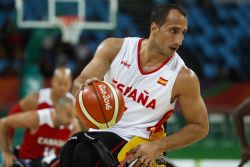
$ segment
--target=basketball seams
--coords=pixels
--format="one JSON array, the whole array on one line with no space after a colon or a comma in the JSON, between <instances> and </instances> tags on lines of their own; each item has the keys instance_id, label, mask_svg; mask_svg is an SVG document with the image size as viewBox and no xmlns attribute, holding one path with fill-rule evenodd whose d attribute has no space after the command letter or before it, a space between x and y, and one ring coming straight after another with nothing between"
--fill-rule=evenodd
<instances>
[{"instance_id":1,"label":"basketball seams","mask_svg":"<svg viewBox=\"0 0 250 167\"><path fill-rule=\"evenodd\" d=\"M123 98L122 95L116 87L110 83L103 81L96 81L98 82L93 82L78 93L77 97L76 106L77 113L78 115L87 126L96 129L104 129L109 128L115 125L121 118L123 112L124 104Z\"/></svg>"},{"instance_id":2,"label":"basketball seams","mask_svg":"<svg viewBox=\"0 0 250 167\"><path fill-rule=\"evenodd\" d=\"M106 124L103 124L98 122L94 119L93 118L88 112L87 109L86 109L82 99L82 91L80 91L79 94L78 99L81 110L85 116L86 116L88 120L99 128L106 128Z\"/></svg>"},{"instance_id":3,"label":"basketball seams","mask_svg":"<svg viewBox=\"0 0 250 167\"><path fill-rule=\"evenodd\" d=\"M116 91L114 87L109 83L104 81L104 84L105 82L111 91L114 98L115 106L113 116L111 120L110 120L108 124L114 125L116 123L116 119L118 114L119 105L118 107L119 103Z\"/></svg>"},{"instance_id":4,"label":"basketball seams","mask_svg":"<svg viewBox=\"0 0 250 167\"><path fill-rule=\"evenodd\" d=\"M98 102L101 108L102 114L104 118L106 123L105 123L107 128L109 128L109 126L104 112L103 105L101 103L100 97L98 93L97 92L94 82L92 82L95 94L96 94Z\"/></svg>"}]
</instances>

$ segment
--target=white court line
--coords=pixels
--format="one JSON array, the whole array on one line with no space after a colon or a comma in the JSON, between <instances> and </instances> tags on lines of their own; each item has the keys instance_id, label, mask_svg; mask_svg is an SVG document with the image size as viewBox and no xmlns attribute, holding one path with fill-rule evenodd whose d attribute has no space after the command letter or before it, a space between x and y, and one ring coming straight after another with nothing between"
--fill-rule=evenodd
<instances>
[{"instance_id":1,"label":"white court line","mask_svg":"<svg viewBox=\"0 0 250 167\"><path fill-rule=\"evenodd\" d=\"M175 163L177 166L178 167L237 167L240 161L240 159L204 159L200 160L184 159L171 159L171 161ZM250 167L250 162L248 162L248 163L243 166L245 167Z\"/></svg>"}]
</instances>

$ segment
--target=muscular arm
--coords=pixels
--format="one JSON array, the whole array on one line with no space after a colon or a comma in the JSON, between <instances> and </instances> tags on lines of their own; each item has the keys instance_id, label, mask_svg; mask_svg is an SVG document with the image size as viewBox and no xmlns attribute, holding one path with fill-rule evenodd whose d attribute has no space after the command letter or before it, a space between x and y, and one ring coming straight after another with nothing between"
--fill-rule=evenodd
<instances>
[{"instance_id":1,"label":"muscular arm","mask_svg":"<svg viewBox=\"0 0 250 167\"><path fill-rule=\"evenodd\" d=\"M79 121L76 117L76 119L74 119L73 124L73 128L70 134L70 136L71 136L76 133L80 131L81 131L81 127L80 126ZM83 128L83 130L84 130L84 129Z\"/></svg>"},{"instance_id":2,"label":"muscular arm","mask_svg":"<svg viewBox=\"0 0 250 167\"><path fill-rule=\"evenodd\" d=\"M95 78L101 79L103 78L105 74L108 70L113 60L118 53L123 43L123 41L124 39L113 38L109 38L105 40L98 46L95 55L91 62L83 69L81 73L74 81L72 90L72 94L75 95L76 95L78 91L82 88L86 80L92 78L97 77Z\"/></svg>"},{"instance_id":3,"label":"muscular arm","mask_svg":"<svg viewBox=\"0 0 250 167\"><path fill-rule=\"evenodd\" d=\"M83 131L88 131L89 129L79 118L78 116L77 119L79 126L82 132ZM73 136L73 133L72 134Z\"/></svg>"},{"instance_id":4,"label":"muscular arm","mask_svg":"<svg viewBox=\"0 0 250 167\"><path fill-rule=\"evenodd\" d=\"M248 98L234 111L233 116L233 118L235 126L236 132L238 135L239 136L242 147L248 147L248 143L246 137L244 125L244 117L248 115L250 115L250 98Z\"/></svg>"},{"instance_id":5,"label":"muscular arm","mask_svg":"<svg viewBox=\"0 0 250 167\"><path fill-rule=\"evenodd\" d=\"M19 104L18 102L15 106L13 106L8 114L9 115L11 115L19 113L28 111L33 110L35 110L37 106L38 102L39 94L40 93L37 92L33 93L20 100ZM12 139L14 134L14 129L9 129L9 134L10 140L9 138L9 143L12 143Z\"/></svg>"},{"instance_id":6,"label":"muscular arm","mask_svg":"<svg viewBox=\"0 0 250 167\"><path fill-rule=\"evenodd\" d=\"M9 115L15 114L21 112L26 111L35 110L37 105L39 96L38 92L34 92L36 93L33 93L20 100L21 101L17 104L10 110Z\"/></svg>"},{"instance_id":7,"label":"muscular arm","mask_svg":"<svg viewBox=\"0 0 250 167\"><path fill-rule=\"evenodd\" d=\"M174 87L174 91L176 91L179 103L181 107L182 113L186 121L186 125L179 131L171 135L156 141L159 147L160 152L178 149L184 147L204 138L208 133L209 128L208 123L207 111L205 105L201 96L200 95L200 87L198 79L194 72L187 68L183 67L178 76Z\"/></svg>"},{"instance_id":8,"label":"muscular arm","mask_svg":"<svg viewBox=\"0 0 250 167\"><path fill-rule=\"evenodd\" d=\"M32 111L28 111L30 112L20 113L2 118L0 122L0 134L1 146L4 153L10 153L10 144L8 139L9 129L14 128L28 128L32 130L36 129L37 128L39 124L39 120L37 112Z\"/></svg>"}]
</instances>

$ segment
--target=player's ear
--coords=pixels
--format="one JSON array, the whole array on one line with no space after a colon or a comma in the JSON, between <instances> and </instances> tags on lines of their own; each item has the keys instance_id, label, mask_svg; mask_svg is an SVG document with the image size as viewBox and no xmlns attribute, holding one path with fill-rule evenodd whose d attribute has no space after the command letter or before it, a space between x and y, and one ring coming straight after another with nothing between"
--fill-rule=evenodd
<instances>
[{"instance_id":1,"label":"player's ear","mask_svg":"<svg viewBox=\"0 0 250 167\"><path fill-rule=\"evenodd\" d=\"M156 35L159 30L159 25L157 23L153 22L152 23L150 27L150 31L152 35Z\"/></svg>"}]
</instances>

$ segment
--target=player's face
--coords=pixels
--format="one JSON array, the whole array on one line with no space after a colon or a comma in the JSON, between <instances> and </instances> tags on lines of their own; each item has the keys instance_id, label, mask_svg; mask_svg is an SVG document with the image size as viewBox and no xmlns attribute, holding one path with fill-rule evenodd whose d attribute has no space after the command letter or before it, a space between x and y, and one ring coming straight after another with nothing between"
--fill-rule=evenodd
<instances>
[{"instance_id":1,"label":"player's face","mask_svg":"<svg viewBox=\"0 0 250 167\"><path fill-rule=\"evenodd\" d=\"M56 106L56 109L58 114L57 119L60 124L65 126L69 126L72 122L75 117L74 107L73 104L71 105L65 105L61 106L61 105Z\"/></svg>"},{"instance_id":2,"label":"player's face","mask_svg":"<svg viewBox=\"0 0 250 167\"><path fill-rule=\"evenodd\" d=\"M166 19L165 23L161 26L155 25L159 27L157 27L155 35L155 43L158 49L158 50L161 54L169 56L169 55L173 55L178 48L182 45L182 42L184 38L184 35L187 30L187 18L179 13L179 11L173 9L169 11L169 15L166 18Z\"/></svg>"},{"instance_id":3,"label":"player's face","mask_svg":"<svg viewBox=\"0 0 250 167\"><path fill-rule=\"evenodd\" d=\"M72 80L70 76L71 75L65 75L67 74L63 75L61 74L59 75L55 75L52 80L52 88L56 95L60 97L64 96L70 89L71 88Z\"/></svg>"}]
</instances>

